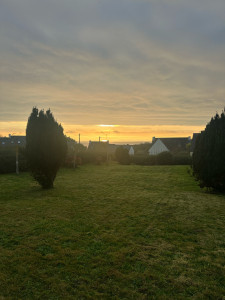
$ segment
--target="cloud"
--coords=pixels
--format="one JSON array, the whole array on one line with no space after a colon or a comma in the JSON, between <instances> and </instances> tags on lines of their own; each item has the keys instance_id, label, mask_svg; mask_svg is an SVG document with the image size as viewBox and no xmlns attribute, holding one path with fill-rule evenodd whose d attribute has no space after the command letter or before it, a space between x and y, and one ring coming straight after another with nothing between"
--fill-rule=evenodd
<instances>
[{"instance_id":1,"label":"cloud","mask_svg":"<svg viewBox=\"0 0 225 300\"><path fill-rule=\"evenodd\" d=\"M215 112L220 110L224 107L225 79L224 54L225 48L224 36L225 32L224 19L225 3L221 0L210 1L206 0L193 1L163 0L120 0L110 1L92 0L76 1L42 0L38 1L18 0L2 0L0 6L0 39L1 43L0 56L1 69L0 74L0 119L5 122L26 120L33 106L46 109L50 107L59 121L69 125L77 123L85 125L107 123L129 125L192 125L201 126L206 123Z\"/></svg>"}]
</instances>

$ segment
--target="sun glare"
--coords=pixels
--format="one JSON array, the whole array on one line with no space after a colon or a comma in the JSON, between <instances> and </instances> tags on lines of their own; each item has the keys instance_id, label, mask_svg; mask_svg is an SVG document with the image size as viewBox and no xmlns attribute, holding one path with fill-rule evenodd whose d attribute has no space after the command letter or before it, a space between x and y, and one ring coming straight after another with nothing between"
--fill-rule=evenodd
<instances>
[{"instance_id":1,"label":"sun glare","mask_svg":"<svg viewBox=\"0 0 225 300\"><path fill-rule=\"evenodd\" d=\"M101 124L96 126L105 127L116 127L118 125L111 125Z\"/></svg>"}]
</instances>

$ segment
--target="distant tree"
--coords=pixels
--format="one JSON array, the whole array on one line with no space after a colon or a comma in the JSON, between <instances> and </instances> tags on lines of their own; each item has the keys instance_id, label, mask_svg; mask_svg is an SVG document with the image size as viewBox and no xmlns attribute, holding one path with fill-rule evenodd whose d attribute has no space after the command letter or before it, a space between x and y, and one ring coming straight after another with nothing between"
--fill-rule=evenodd
<instances>
[{"instance_id":1,"label":"distant tree","mask_svg":"<svg viewBox=\"0 0 225 300\"><path fill-rule=\"evenodd\" d=\"M115 157L117 161L121 164L128 165L126 164L130 164L130 160L129 151L125 148L121 146L117 148L115 152Z\"/></svg>"},{"instance_id":2,"label":"distant tree","mask_svg":"<svg viewBox=\"0 0 225 300\"><path fill-rule=\"evenodd\" d=\"M193 157L193 172L195 176L199 182L201 187L205 187L220 191L225 191L225 111L223 111L220 116L216 114L207 125L205 129L197 138L194 150Z\"/></svg>"},{"instance_id":3,"label":"distant tree","mask_svg":"<svg viewBox=\"0 0 225 300\"><path fill-rule=\"evenodd\" d=\"M26 153L29 166L32 175L37 182L44 188L52 188L57 173L65 157L67 149L66 139L63 133L63 129L61 125L56 122L49 108L45 113L43 109L39 111L35 106L28 120L26 131Z\"/></svg>"}]
</instances>

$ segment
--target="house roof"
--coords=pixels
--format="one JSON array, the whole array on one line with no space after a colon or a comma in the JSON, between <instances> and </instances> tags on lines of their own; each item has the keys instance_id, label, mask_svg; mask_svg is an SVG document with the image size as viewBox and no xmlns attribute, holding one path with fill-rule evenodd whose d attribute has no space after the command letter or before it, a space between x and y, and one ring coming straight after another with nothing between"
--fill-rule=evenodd
<instances>
[{"instance_id":1,"label":"house roof","mask_svg":"<svg viewBox=\"0 0 225 300\"><path fill-rule=\"evenodd\" d=\"M108 144L108 142L96 141L89 141L88 149L89 151L104 152L108 149L106 148Z\"/></svg>"},{"instance_id":2,"label":"house roof","mask_svg":"<svg viewBox=\"0 0 225 300\"><path fill-rule=\"evenodd\" d=\"M155 139L152 145L154 145L157 140L160 139L163 144L167 147L169 151L174 152L187 151L186 146L190 141L188 137L181 137L179 138L155 138Z\"/></svg>"}]
</instances>

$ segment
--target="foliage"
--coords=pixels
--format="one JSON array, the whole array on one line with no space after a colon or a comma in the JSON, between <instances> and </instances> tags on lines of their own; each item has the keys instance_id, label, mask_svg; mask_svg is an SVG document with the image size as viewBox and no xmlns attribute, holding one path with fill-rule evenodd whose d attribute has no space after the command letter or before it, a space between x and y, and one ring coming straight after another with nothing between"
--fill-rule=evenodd
<instances>
[{"instance_id":1,"label":"foliage","mask_svg":"<svg viewBox=\"0 0 225 300\"><path fill-rule=\"evenodd\" d=\"M136 155L136 154L131 157L131 162L132 164L141 165L150 165L149 160L149 155L145 154L147 155ZM151 165L153 165L152 163Z\"/></svg>"},{"instance_id":2,"label":"foliage","mask_svg":"<svg viewBox=\"0 0 225 300\"><path fill-rule=\"evenodd\" d=\"M130 158L128 149L125 148L121 146L117 148L115 152L115 159L121 164L126 165L130 164Z\"/></svg>"},{"instance_id":3,"label":"foliage","mask_svg":"<svg viewBox=\"0 0 225 300\"><path fill-rule=\"evenodd\" d=\"M65 157L67 149L66 139L63 133L63 129L61 125L56 122L49 108L46 113L42 110L38 111L38 109L34 107L30 116L28 120L26 132L26 152L29 166L34 179L38 181L40 185L44 188L52 188L57 172L61 165Z\"/></svg>"},{"instance_id":4,"label":"foliage","mask_svg":"<svg viewBox=\"0 0 225 300\"><path fill-rule=\"evenodd\" d=\"M108 148L108 143L106 142L91 142L91 145L90 143L86 152L82 153L81 158L84 163L93 163L99 165L106 162L107 161L109 157Z\"/></svg>"},{"instance_id":5,"label":"foliage","mask_svg":"<svg viewBox=\"0 0 225 300\"><path fill-rule=\"evenodd\" d=\"M138 155L134 155L132 158L132 163L139 165L190 165L191 161L190 155L186 153L172 154L169 152L163 152L157 155L141 155L143 156Z\"/></svg>"},{"instance_id":6,"label":"foliage","mask_svg":"<svg viewBox=\"0 0 225 300\"><path fill-rule=\"evenodd\" d=\"M191 163L191 158L190 153L178 153L180 154L173 155L173 163L171 164L176 165L189 165L190 167Z\"/></svg>"},{"instance_id":7,"label":"foliage","mask_svg":"<svg viewBox=\"0 0 225 300\"><path fill-rule=\"evenodd\" d=\"M222 299L225 294L224 278L225 274L224 266L225 226L225 196L203 193L193 178L187 174L187 166L142 166L113 164L96 167L92 165L84 166L75 172L69 169L60 170L56 179L57 189L43 190L25 173L20 176L9 174L0 176L0 224L0 298L5 299L153 299Z\"/></svg>"},{"instance_id":8,"label":"foliage","mask_svg":"<svg viewBox=\"0 0 225 300\"><path fill-rule=\"evenodd\" d=\"M206 126L205 130L199 134L197 138L193 155L193 173L199 182L201 187L205 187L220 191L225 191L225 127L225 111L223 111L220 116L217 113Z\"/></svg>"},{"instance_id":9,"label":"foliage","mask_svg":"<svg viewBox=\"0 0 225 300\"><path fill-rule=\"evenodd\" d=\"M15 145L11 146L0 146L0 173L15 173L16 171L16 150L17 152ZM18 150L19 172L20 171L27 171L27 164L25 155L23 147L19 147Z\"/></svg>"},{"instance_id":10,"label":"foliage","mask_svg":"<svg viewBox=\"0 0 225 300\"><path fill-rule=\"evenodd\" d=\"M152 144L147 142L145 143L137 144L133 145L133 148L135 153L139 153L143 155L143 154L146 155L148 154L148 151Z\"/></svg>"},{"instance_id":11,"label":"foliage","mask_svg":"<svg viewBox=\"0 0 225 300\"><path fill-rule=\"evenodd\" d=\"M156 157L156 164L161 165L171 165L173 161L173 156L170 152L166 151L164 152L159 153Z\"/></svg>"}]
</instances>

